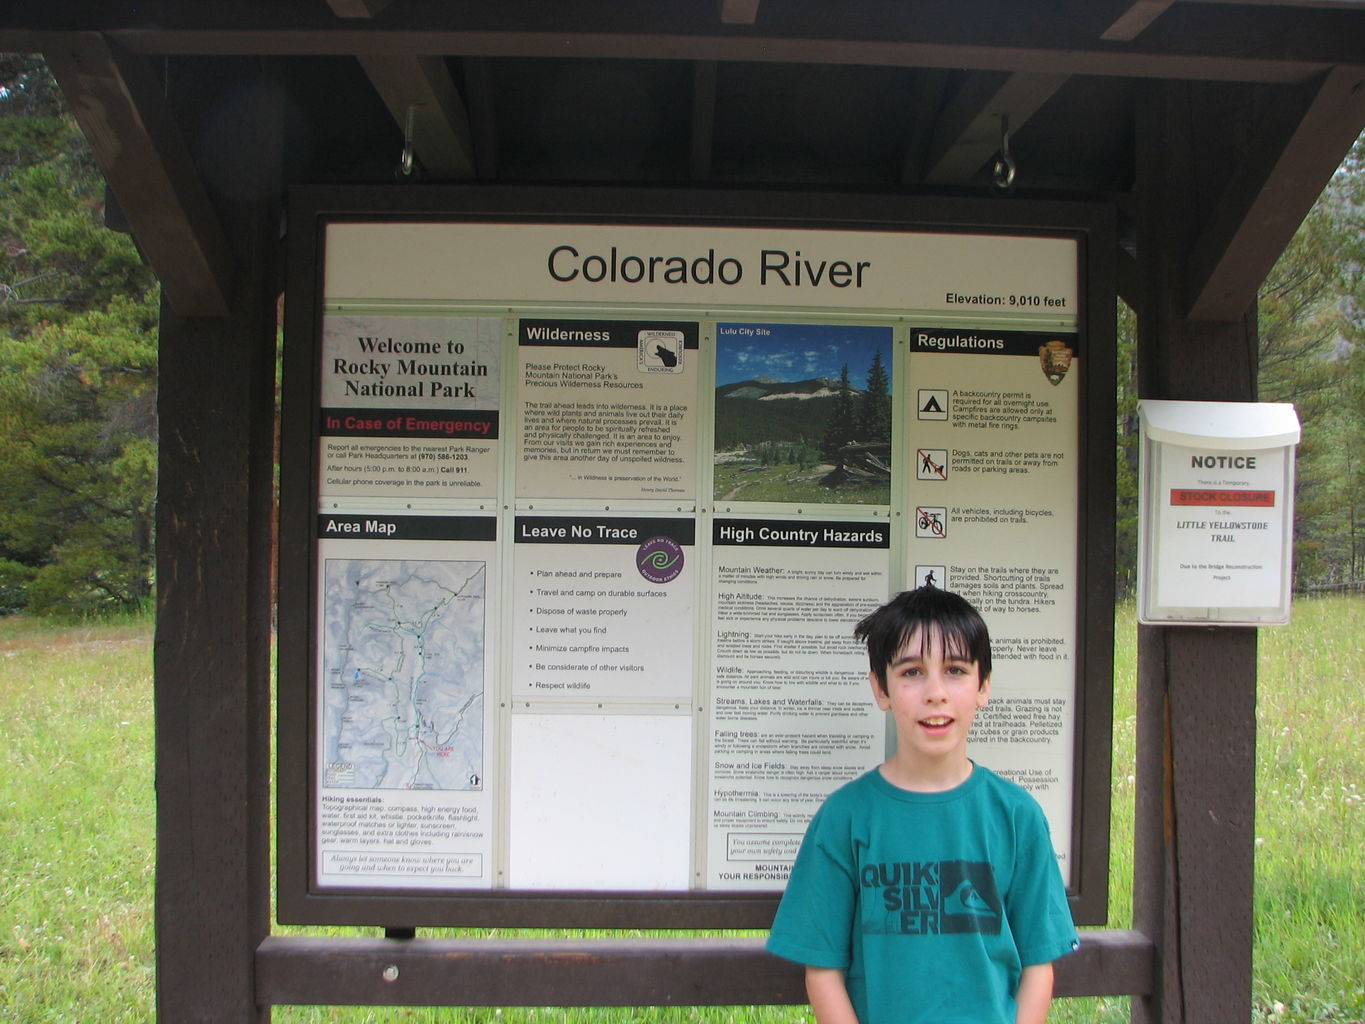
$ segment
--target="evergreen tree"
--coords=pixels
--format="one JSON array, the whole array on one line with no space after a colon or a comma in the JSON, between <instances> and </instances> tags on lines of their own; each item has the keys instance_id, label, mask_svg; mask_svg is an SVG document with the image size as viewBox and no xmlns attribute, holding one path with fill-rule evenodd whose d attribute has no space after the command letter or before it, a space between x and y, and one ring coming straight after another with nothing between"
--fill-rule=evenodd
<instances>
[{"instance_id":1,"label":"evergreen tree","mask_svg":"<svg viewBox=\"0 0 1365 1024\"><path fill-rule=\"evenodd\" d=\"M90 153L43 64L34 57L0 56L0 246L0 436L0 490L8 497L0 506L0 608L77 613L138 606L151 591L153 506L155 493L156 282L130 239L102 227L104 185Z\"/></svg>"},{"instance_id":2,"label":"evergreen tree","mask_svg":"<svg viewBox=\"0 0 1365 1024\"><path fill-rule=\"evenodd\" d=\"M1358 553L1365 547L1365 537L1357 541L1365 488L1361 452L1365 450L1365 381L1365 359L1360 356L1365 339L1365 142L1359 141L1264 281L1258 293L1258 388L1260 401L1294 403L1304 431L1296 455L1295 519L1295 584L1359 579ZM1120 596L1131 592L1135 577L1137 526L1137 447L1134 325L1132 315L1120 302L1118 321L1118 421L1116 537L1116 587Z\"/></svg>"},{"instance_id":3,"label":"evergreen tree","mask_svg":"<svg viewBox=\"0 0 1365 1024\"><path fill-rule=\"evenodd\" d=\"M1365 348L1357 346L1349 357L1347 382L1344 391L1341 443L1334 447L1338 460L1338 474L1341 515L1341 555L1337 579L1344 582L1358 582L1365 579Z\"/></svg>"},{"instance_id":4,"label":"evergreen tree","mask_svg":"<svg viewBox=\"0 0 1365 1024\"><path fill-rule=\"evenodd\" d=\"M1326 582L1340 583L1365 581L1365 135L1361 135L1324 194L1323 202L1338 227L1333 239L1335 271L1342 336L1338 348L1343 377L1340 391L1331 398L1327 449L1337 516Z\"/></svg>"},{"instance_id":5,"label":"evergreen tree","mask_svg":"<svg viewBox=\"0 0 1365 1024\"><path fill-rule=\"evenodd\" d=\"M858 432L860 439L872 443L889 443L891 439L891 404L889 379L883 364L880 352L875 352L867 374L866 388L860 403L858 422Z\"/></svg>"},{"instance_id":6,"label":"evergreen tree","mask_svg":"<svg viewBox=\"0 0 1365 1024\"><path fill-rule=\"evenodd\" d=\"M1139 484L1139 470L1138 395L1136 373L1136 318L1133 311L1120 299L1117 304L1117 399L1115 596L1119 598L1131 597L1136 591L1137 567Z\"/></svg>"},{"instance_id":7,"label":"evergreen tree","mask_svg":"<svg viewBox=\"0 0 1365 1024\"><path fill-rule=\"evenodd\" d=\"M1365 145L1365 137L1357 142L1306 219L1263 287L1261 399L1295 402L1304 433L1297 452L1295 527L1295 580L1299 586L1360 581L1360 454L1365 436L1365 407L1359 399L1360 352L1365 340ZM1293 341L1274 353L1284 321L1289 321Z\"/></svg>"},{"instance_id":8,"label":"evergreen tree","mask_svg":"<svg viewBox=\"0 0 1365 1024\"><path fill-rule=\"evenodd\" d=\"M858 428L854 395L850 380L848 363L842 366L839 384L834 399L834 409L821 442L820 449L822 456L828 459L839 460L839 450L857 438Z\"/></svg>"}]
</instances>

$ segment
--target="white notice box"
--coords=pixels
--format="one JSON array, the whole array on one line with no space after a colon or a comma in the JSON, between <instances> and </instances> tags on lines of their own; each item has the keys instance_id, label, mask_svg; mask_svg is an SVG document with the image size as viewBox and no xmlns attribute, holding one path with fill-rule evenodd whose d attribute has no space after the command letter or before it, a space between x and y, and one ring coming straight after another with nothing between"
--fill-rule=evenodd
<instances>
[{"instance_id":1,"label":"white notice box","mask_svg":"<svg viewBox=\"0 0 1365 1024\"><path fill-rule=\"evenodd\" d=\"M1294 444L1299 440L1299 424L1292 406L1279 404L1172 402L1146 401L1139 405L1142 440L1139 577L1139 619L1145 623L1281 624L1288 621L1291 575Z\"/></svg>"}]
</instances>

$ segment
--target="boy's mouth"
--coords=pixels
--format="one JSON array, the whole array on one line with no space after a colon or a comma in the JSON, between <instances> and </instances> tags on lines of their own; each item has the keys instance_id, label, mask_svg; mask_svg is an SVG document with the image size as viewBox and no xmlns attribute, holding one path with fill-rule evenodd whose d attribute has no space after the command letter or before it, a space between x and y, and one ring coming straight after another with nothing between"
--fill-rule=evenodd
<instances>
[{"instance_id":1,"label":"boy's mouth","mask_svg":"<svg viewBox=\"0 0 1365 1024\"><path fill-rule=\"evenodd\" d=\"M943 728L953 723L953 718L949 716L931 716L919 720L919 724L928 728Z\"/></svg>"}]
</instances>

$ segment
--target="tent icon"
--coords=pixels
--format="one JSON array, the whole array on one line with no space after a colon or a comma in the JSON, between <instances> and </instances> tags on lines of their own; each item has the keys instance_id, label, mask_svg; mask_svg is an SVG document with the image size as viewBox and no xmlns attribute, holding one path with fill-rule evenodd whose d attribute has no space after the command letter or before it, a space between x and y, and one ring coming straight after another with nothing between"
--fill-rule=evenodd
<instances>
[{"instance_id":1,"label":"tent icon","mask_svg":"<svg viewBox=\"0 0 1365 1024\"><path fill-rule=\"evenodd\" d=\"M917 402L918 418L922 420L948 420L949 391L940 389L919 389Z\"/></svg>"}]
</instances>

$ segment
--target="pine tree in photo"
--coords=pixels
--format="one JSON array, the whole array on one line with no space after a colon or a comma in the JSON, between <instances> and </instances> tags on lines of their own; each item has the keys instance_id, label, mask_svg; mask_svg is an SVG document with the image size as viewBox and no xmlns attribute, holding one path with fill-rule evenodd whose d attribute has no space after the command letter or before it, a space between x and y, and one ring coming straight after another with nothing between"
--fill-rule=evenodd
<instances>
[{"instance_id":1,"label":"pine tree in photo","mask_svg":"<svg viewBox=\"0 0 1365 1024\"><path fill-rule=\"evenodd\" d=\"M889 378L884 366L880 352L875 352L867 374L866 387L860 403L858 422L859 439L868 443L889 443L891 439L891 404Z\"/></svg>"},{"instance_id":2,"label":"pine tree in photo","mask_svg":"<svg viewBox=\"0 0 1365 1024\"><path fill-rule=\"evenodd\" d=\"M842 366L839 383L834 396L834 409L821 442L820 449L822 456L829 460L839 462L839 450L857 439L858 429L857 411L847 363Z\"/></svg>"}]
</instances>

